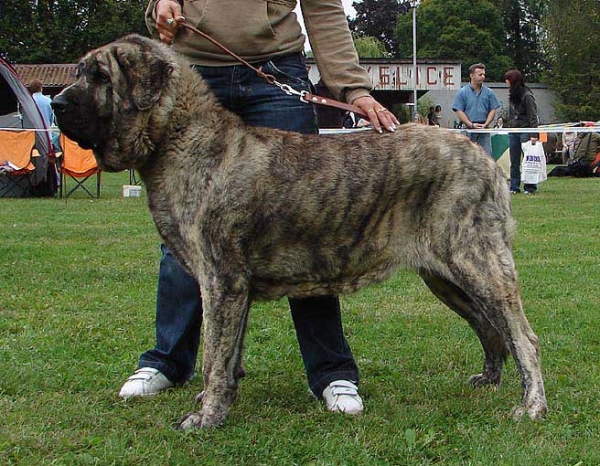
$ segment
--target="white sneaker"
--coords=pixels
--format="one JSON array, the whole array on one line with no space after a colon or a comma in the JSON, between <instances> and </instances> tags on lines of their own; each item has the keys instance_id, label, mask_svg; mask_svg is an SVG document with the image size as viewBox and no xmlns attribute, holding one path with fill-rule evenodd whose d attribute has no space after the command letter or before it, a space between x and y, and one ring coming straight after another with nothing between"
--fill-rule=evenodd
<instances>
[{"instance_id":1,"label":"white sneaker","mask_svg":"<svg viewBox=\"0 0 600 466\"><path fill-rule=\"evenodd\" d=\"M341 413L354 415L363 413L364 407L363 402L358 392L358 387L351 382L344 380L337 380L329 384L322 393L327 409L332 412L341 412Z\"/></svg>"},{"instance_id":2,"label":"white sneaker","mask_svg":"<svg viewBox=\"0 0 600 466\"><path fill-rule=\"evenodd\" d=\"M120 391L119 396L126 399L132 397L154 395L173 386L174 384L164 376L161 372L154 368L144 367L135 371L133 375L129 377L123 386Z\"/></svg>"}]
</instances>

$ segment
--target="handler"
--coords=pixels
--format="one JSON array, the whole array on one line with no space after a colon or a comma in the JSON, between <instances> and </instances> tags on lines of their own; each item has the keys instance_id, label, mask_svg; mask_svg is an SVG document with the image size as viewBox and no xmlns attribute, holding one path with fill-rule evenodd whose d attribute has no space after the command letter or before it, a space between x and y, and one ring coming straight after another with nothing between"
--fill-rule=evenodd
<instances>
[{"instance_id":1,"label":"handler","mask_svg":"<svg viewBox=\"0 0 600 466\"><path fill-rule=\"evenodd\" d=\"M316 113L313 107L299 101L298 95L289 96L231 57L209 41L179 25L185 22L207 33L237 55L299 91L311 91L303 52L305 39L295 13L296 0L248 2L243 0L150 0L146 12L146 22L151 33L174 50L188 57L225 107L236 113L248 124L306 133L318 133ZM200 292L197 282L187 274L163 245L159 272L156 313L156 347L142 354L136 371L126 382L119 393L122 398L151 395L176 385L182 385L193 376L198 352L202 317ZM317 398L323 398L329 411L356 414L363 412L363 403L358 391L359 376L357 367L343 333L339 302L336 295L303 299L288 299L311 391ZM341 0L299 0L314 55L323 80L334 96L360 108L368 115L376 131L394 131L398 122L395 116L369 95L373 87L366 71L359 66L357 54L352 41Z\"/></svg>"}]
</instances>

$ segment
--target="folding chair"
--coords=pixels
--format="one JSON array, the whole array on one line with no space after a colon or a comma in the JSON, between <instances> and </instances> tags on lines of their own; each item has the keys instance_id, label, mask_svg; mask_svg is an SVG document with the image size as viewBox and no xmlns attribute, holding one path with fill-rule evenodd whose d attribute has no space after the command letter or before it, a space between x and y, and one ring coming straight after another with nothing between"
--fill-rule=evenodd
<instances>
[{"instance_id":1,"label":"folding chair","mask_svg":"<svg viewBox=\"0 0 600 466\"><path fill-rule=\"evenodd\" d=\"M101 172L92 151L81 148L78 144L61 134L59 138L60 145L62 149L62 155L60 163L61 182L60 197L68 198L72 193L79 189L83 190L92 198L100 198ZM96 177L96 194L89 190L85 183L95 175ZM67 190L67 181L70 177L76 184L69 190Z\"/></svg>"},{"instance_id":2,"label":"folding chair","mask_svg":"<svg viewBox=\"0 0 600 466\"><path fill-rule=\"evenodd\" d=\"M143 183L142 182L137 176L135 169L130 169L128 170L129 174L129 184L132 185L140 185Z\"/></svg>"},{"instance_id":3,"label":"folding chair","mask_svg":"<svg viewBox=\"0 0 600 466\"><path fill-rule=\"evenodd\" d=\"M14 131L0 130L0 167L2 175L0 187L0 197L19 197L27 195L31 187L31 175L35 169L32 159L34 154L35 138L35 133L32 131Z\"/></svg>"}]
</instances>

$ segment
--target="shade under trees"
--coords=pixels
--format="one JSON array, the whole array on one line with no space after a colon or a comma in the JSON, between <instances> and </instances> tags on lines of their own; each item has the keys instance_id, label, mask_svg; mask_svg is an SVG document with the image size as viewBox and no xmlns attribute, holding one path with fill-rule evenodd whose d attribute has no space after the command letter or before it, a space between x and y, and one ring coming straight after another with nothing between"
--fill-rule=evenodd
<instances>
[{"instance_id":1,"label":"shade under trees","mask_svg":"<svg viewBox=\"0 0 600 466\"><path fill-rule=\"evenodd\" d=\"M143 18L146 0L38 0L34 2L27 0L0 1L0 56L11 63L72 63L89 50L109 42L128 33L135 32L147 34Z\"/></svg>"},{"instance_id":2,"label":"shade under trees","mask_svg":"<svg viewBox=\"0 0 600 466\"><path fill-rule=\"evenodd\" d=\"M599 121L600 115L600 2L596 0L575 0L568 2L557 0L549 0L547 13L544 20L546 34L545 51L549 67L543 78L557 93L558 99L556 110L559 117L569 121L588 120Z\"/></svg>"},{"instance_id":3,"label":"shade under trees","mask_svg":"<svg viewBox=\"0 0 600 466\"><path fill-rule=\"evenodd\" d=\"M503 19L504 29L504 51L511 59L515 68L521 71L527 81L539 81L541 72L546 66L546 62L542 47L542 20L548 2L544 0L500 0L495 3Z\"/></svg>"}]
</instances>

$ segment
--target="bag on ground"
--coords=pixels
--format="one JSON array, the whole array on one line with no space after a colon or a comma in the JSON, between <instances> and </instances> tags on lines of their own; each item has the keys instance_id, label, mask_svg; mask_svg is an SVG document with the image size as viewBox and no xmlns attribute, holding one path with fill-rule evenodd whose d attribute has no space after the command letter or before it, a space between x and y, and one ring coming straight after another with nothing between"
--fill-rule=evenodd
<instances>
[{"instance_id":1,"label":"bag on ground","mask_svg":"<svg viewBox=\"0 0 600 466\"><path fill-rule=\"evenodd\" d=\"M522 167L522 181L526 184L538 184L547 179L546 170L546 159L542 143L538 141L534 144L533 145L530 140L522 145L524 156Z\"/></svg>"}]
</instances>

